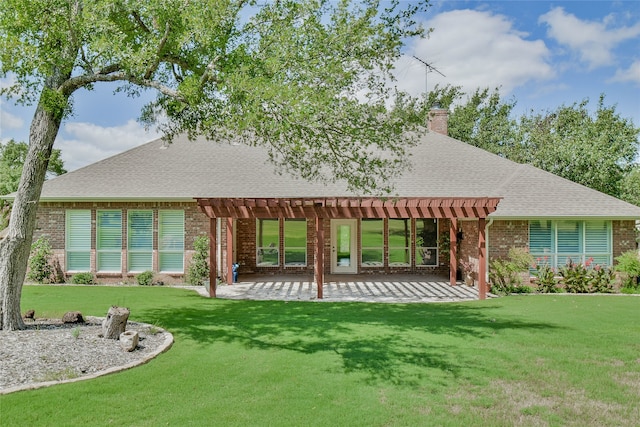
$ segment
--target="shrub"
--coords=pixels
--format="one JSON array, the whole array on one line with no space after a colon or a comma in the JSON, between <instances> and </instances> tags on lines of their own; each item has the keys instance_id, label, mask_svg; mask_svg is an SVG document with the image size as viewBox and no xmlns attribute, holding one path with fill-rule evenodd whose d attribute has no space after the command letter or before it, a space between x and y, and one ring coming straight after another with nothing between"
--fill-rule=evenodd
<instances>
[{"instance_id":1,"label":"shrub","mask_svg":"<svg viewBox=\"0 0 640 427\"><path fill-rule=\"evenodd\" d=\"M96 283L95 279L93 274L89 272L80 272L82 273L77 273L72 276L71 279L71 283L74 284L84 284L91 285Z\"/></svg>"},{"instance_id":2,"label":"shrub","mask_svg":"<svg viewBox=\"0 0 640 427\"><path fill-rule=\"evenodd\" d=\"M51 283L53 272L54 272L53 267L51 264L51 259L53 252L47 236L41 236L32 244L30 253L28 279L32 280L38 283Z\"/></svg>"},{"instance_id":3,"label":"shrub","mask_svg":"<svg viewBox=\"0 0 640 427\"><path fill-rule=\"evenodd\" d=\"M518 285L520 286L515 286L512 291L512 293L521 294L529 293L533 293L534 289L530 286L524 285Z\"/></svg>"},{"instance_id":4,"label":"shrub","mask_svg":"<svg viewBox=\"0 0 640 427\"><path fill-rule=\"evenodd\" d=\"M193 245L195 252L191 260L188 271L187 281L193 285L203 285L205 280L207 280L209 276L209 238L206 236L198 236L195 240Z\"/></svg>"},{"instance_id":5,"label":"shrub","mask_svg":"<svg viewBox=\"0 0 640 427\"><path fill-rule=\"evenodd\" d=\"M610 293L614 292L614 287L615 277L611 269L597 265L590 271L590 291L600 293Z\"/></svg>"},{"instance_id":6,"label":"shrub","mask_svg":"<svg viewBox=\"0 0 640 427\"><path fill-rule=\"evenodd\" d=\"M535 270L534 276L536 276L537 290L540 293L554 293L558 291L557 286L558 282L555 276L555 270L549 266L546 257L544 259L539 257L534 265Z\"/></svg>"},{"instance_id":7,"label":"shrub","mask_svg":"<svg viewBox=\"0 0 640 427\"><path fill-rule=\"evenodd\" d=\"M573 293L609 293L614 291L613 283L615 279L611 269L597 265L590 267L594 259L590 258L584 264L580 263L576 264L570 260L565 266L560 269L560 273L562 277L562 284L564 285L566 292Z\"/></svg>"},{"instance_id":8,"label":"shrub","mask_svg":"<svg viewBox=\"0 0 640 427\"><path fill-rule=\"evenodd\" d=\"M506 294L514 292L516 288L523 285L522 280L522 273L528 272L530 266L533 262L533 257L525 249L519 248L511 248L508 253L508 259L496 259L491 261L489 265L489 280L491 283L491 289L493 293Z\"/></svg>"},{"instance_id":9,"label":"shrub","mask_svg":"<svg viewBox=\"0 0 640 427\"><path fill-rule=\"evenodd\" d=\"M562 283L564 286L566 292L571 293L589 293L589 280L587 268L581 263L576 264L570 259L567 264L559 269L559 272L562 277Z\"/></svg>"},{"instance_id":10,"label":"shrub","mask_svg":"<svg viewBox=\"0 0 640 427\"><path fill-rule=\"evenodd\" d=\"M638 281L640 278L640 256L636 250L630 250L615 258L618 264L616 266L614 270L623 274L623 287L628 288L640 288L640 284Z\"/></svg>"},{"instance_id":11,"label":"shrub","mask_svg":"<svg viewBox=\"0 0 640 427\"><path fill-rule=\"evenodd\" d=\"M147 271L140 273L136 278L138 285L147 286L151 286L153 282L153 278L154 274L152 271Z\"/></svg>"}]
</instances>

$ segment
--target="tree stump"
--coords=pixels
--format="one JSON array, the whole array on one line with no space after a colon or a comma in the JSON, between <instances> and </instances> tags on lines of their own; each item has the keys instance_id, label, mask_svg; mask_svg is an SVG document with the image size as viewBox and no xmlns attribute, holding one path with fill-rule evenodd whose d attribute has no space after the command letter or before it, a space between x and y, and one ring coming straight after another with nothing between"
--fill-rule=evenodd
<instances>
[{"instance_id":1,"label":"tree stump","mask_svg":"<svg viewBox=\"0 0 640 427\"><path fill-rule=\"evenodd\" d=\"M121 333L125 331L127 322L130 312L128 308L113 306L108 310L107 316L102 324L102 329L104 338L113 339L118 340Z\"/></svg>"}]
</instances>

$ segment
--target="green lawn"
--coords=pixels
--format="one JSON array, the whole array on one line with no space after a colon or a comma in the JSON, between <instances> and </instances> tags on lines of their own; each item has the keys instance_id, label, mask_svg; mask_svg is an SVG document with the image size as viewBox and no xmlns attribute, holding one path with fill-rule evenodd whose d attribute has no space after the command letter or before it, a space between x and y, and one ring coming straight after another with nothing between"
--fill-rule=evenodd
<instances>
[{"instance_id":1,"label":"green lawn","mask_svg":"<svg viewBox=\"0 0 640 427\"><path fill-rule=\"evenodd\" d=\"M174 333L175 343L171 350L141 367L92 380L0 396L0 424L8 426L194 425L317 426L515 425L640 426L640 298L632 296L517 296L460 304L392 304L230 301L205 299L187 290L162 288L70 287L26 286L23 293L23 310L34 308L38 316L59 315L68 310L80 310L86 315L103 316L111 304L130 307L132 319L162 326Z\"/></svg>"}]
</instances>

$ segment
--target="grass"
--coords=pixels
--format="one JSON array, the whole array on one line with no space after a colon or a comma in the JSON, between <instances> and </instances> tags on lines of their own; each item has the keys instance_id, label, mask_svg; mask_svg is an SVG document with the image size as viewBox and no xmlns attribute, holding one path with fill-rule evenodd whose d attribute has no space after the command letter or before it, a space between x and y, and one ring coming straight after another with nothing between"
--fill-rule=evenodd
<instances>
[{"instance_id":1,"label":"grass","mask_svg":"<svg viewBox=\"0 0 640 427\"><path fill-rule=\"evenodd\" d=\"M166 288L68 287L27 286L23 292L23 310L34 308L38 317L78 310L85 315L104 316L110 305L129 306L132 320L158 325L171 331L175 338L174 348L141 367L92 380L0 396L1 425L107 425L168 426L199 425L311 426L520 425L631 426L640 424L640 410L637 404L640 387L640 298L632 296L519 296L457 304L392 304L230 301L205 299L188 290Z\"/></svg>"}]
</instances>

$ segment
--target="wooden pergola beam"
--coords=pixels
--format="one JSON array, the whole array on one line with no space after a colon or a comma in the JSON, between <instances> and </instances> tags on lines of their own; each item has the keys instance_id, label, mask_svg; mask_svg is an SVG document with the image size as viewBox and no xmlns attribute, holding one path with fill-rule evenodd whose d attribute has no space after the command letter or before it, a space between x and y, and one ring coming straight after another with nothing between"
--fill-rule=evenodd
<instances>
[{"instance_id":1,"label":"wooden pergola beam","mask_svg":"<svg viewBox=\"0 0 640 427\"><path fill-rule=\"evenodd\" d=\"M202 212L210 218L210 264L211 268L209 293L214 298L216 293L216 260L216 218L226 218L226 277L228 284L233 282L233 219L273 218L316 219L316 231L314 277L318 288L318 299L323 297L324 249L324 221L334 219L392 218L397 219L420 218L451 219L450 236L450 279L452 286L456 283L457 253L455 247L457 236L459 218L479 219L478 249L479 253L479 291L480 299L485 299L487 291L486 272L486 234L485 226L487 216L496 210L501 198L493 197L422 198L418 197L396 198L387 199L370 197L322 197L320 198L196 198L197 203Z\"/></svg>"},{"instance_id":2,"label":"wooden pergola beam","mask_svg":"<svg viewBox=\"0 0 640 427\"><path fill-rule=\"evenodd\" d=\"M308 199L298 198L281 198L267 199L245 198L197 198L198 207L209 217L244 218L313 218L322 217L328 219L353 218L355 219L370 218L485 218L497 208L500 198L481 197L483 198L401 198L390 200L370 198L312 198Z\"/></svg>"}]
</instances>

